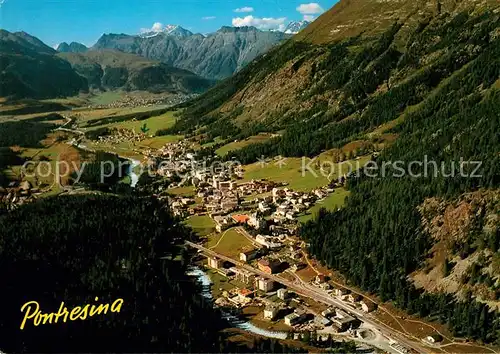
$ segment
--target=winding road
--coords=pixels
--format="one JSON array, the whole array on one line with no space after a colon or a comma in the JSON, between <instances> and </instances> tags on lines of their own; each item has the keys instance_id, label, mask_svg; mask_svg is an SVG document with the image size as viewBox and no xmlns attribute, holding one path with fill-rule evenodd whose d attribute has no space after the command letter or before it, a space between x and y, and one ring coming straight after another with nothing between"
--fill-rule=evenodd
<instances>
[{"instance_id":1,"label":"winding road","mask_svg":"<svg viewBox=\"0 0 500 354\"><path fill-rule=\"evenodd\" d=\"M397 333L390 327L374 321L371 316L350 307L340 300L332 297L328 294L307 284L301 284L287 280L277 275L268 274L245 263L233 259L194 243L186 241L185 244L200 251L208 256L216 257L234 264L252 273L274 281L294 290L297 293L303 296L308 297L316 301L340 308L356 316L363 322L379 332L384 336L392 339L396 342L419 353L429 352L429 348L425 348L418 343L411 341L407 338ZM394 350L395 354L398 352Z\"/></svg>"}]
</instances>

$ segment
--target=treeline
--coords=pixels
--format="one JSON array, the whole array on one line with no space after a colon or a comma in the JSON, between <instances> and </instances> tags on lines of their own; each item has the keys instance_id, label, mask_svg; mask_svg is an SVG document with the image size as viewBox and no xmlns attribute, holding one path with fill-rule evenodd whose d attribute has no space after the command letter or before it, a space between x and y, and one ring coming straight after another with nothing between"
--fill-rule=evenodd
<instances>
[{"instance_id":1,"label":"treeline","mask_svg":"<svg viewBox=\"0 0 500 354\"><path fill-rule=\"evenodd\" d=\"M161 109L156 109L149 111L132 113L124 114L116 116L111 116L93 119L87 121L87 127L94 127L102 125L122 122L130 120L134 118L139 121L145 120L157 116L162 115L172 110L172 108L163 108Z\"/></svg>"},{"instance_id":2,"label":"treeline","mask_svg":"<svg viewBox=\"0 0 500 354\"><path fill-rule=\"evenodd\" d=\"M489 64L499 55L500 39L490 37L497 25L498 16L490 13L476 17L471 17L464 13L446 22L437 20L431 24L423 24L409 37L405 54L399 53L391 41L399 29L398 25L393 26L373 44L355 52L349 52L346 47L355 43L361 45L356 38L328 46L330 54L321 64L313 68L314 73L310 90L303 94L304 100L328 90L339 90L339 107L333 111L322 101L303 111L283 113L281 119L274 117L271 121L280 121L286 127L272 127L278 129L285 128L282 138L248 146L229 154L246 163L254 162L262 156L315 156L327 149L338 148L354 140L363 139L365 135L385 123L395 120L409 108L421 103L433 94L444 80L452 80L451 84L446 84L446 91L454 90L459 83L466 85L463 89L469 91L481 84L489 88L498 78L498 68ZM421 58L431 55L445 47L446 51L439 55L435 61L424 65L416 63L414 57ZM375 89L385 85L387 91L373 96ZM443 38L438 44L430 45L432 38ZM461 79L465 74L469 80Z\"/></svg>"},{"instance_id":3,"label":"treeline","mask_svg":"<svg viewBox=\"0 0 500 354\"><path fill-rule=\"evenodd\" d=\"M105 191L116 187L116 184L126 176L127 172L131 165L130 161L121 158L114 154L101 151L97 151L91 161L87 161L80 167L80 171L74 171L71 175L71 179L72 183L81 184L85 184L91 187L91 188Z\"/></svg>"}]
</instances>

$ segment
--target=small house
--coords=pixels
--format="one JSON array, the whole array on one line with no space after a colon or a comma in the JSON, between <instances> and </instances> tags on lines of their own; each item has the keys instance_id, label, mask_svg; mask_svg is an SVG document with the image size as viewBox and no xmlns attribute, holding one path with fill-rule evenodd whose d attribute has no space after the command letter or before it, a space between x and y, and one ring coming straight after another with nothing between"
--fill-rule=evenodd
<instances>
[{"instance_id":1,"label":"small house","mask_svg":"<svg viewBox=\"0 0 500 354\"><path fill-rule=\"evenodd\" d=\"M361 301L361 305L362 309L365 313L369 313L374 311L376 308L376 304L369 300L365 299Z\"/></svg>"},{"instance_id":2,"label":"small house","mask_svg":"<svg viewBox=\"0 0 500 354\"><path fill-rule=\"evenodd\" d=\"M256 283L255 286L258 290L266 292L266 293L271 291L273 290L275 286L275 282L269 279L263 278L259 278L254 282Z\"/></svg>"},{"instance_id":3,"label":"small house","mask_svg":"<svg viewBox=\"0 0 500 354\"><path fill-rule=\"evenodd\" d=\"M347 297L347 301L352 302L350 303L354 303L358 302L362 300L362 297L360 295L356 294L349 294Z\"/></svg>"},{"instance_id":4,"label":"small house","mask_svg":"<svg viewBox=\"0 0 500 354\"><path fill-rule=\"evenodd\" d=\"M326 276L323 274L319 274L315 277L315 281L317 284L321 284L325 282L326 280Z\"/></svg>"},{"instance_id":5,"label":"small house","mask_svg":"<svg viewBox=\"0 0 500 354\"><path fill-rule=\"evenodd\" d=\"M257 249L254 249L250 250L243 252L240 253L240 261L244 262L248 262L252 260L257 258L259 254L259 250Z\"/></svg>"},{"instance_id":6,"label":"small house","mask_svg":"<svg viewBox=\"0 0 500 354\"><path fill-rule=\"evenodd\" d=\"M263 259L258 262L258 268L262 271L269 274L274 274L278 272L280 266L279 262L273 260Z\"/></svg>"},{"instance_id":7,"label":"small house","mask_svg":"<svg viewBox=\"0 0 500 354\"><path fill-rule=\"evenodd\" d=\"M437 334L432 334L434 335L427 336L426 339L429 343L435 344L436 343L441 343L439 342L443 341L443 337L441 335Z\"/></svg>"}]
</instances>

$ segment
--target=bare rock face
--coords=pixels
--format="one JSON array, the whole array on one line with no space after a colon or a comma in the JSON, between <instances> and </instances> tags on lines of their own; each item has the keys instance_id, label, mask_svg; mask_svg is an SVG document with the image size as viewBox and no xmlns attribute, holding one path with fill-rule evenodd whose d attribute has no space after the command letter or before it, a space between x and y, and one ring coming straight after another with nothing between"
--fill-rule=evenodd
<instances>
[{"instance_id":1,"label":"bare rock face","mask_svg":"<svg viewBox=\"0 0 500 354\"><path fill-rule=\"evenodd\" d=\"M92 49L114 49L129 53L137 54L150 59L157 60L169 65L191 71L203 77L211 79L223 79L232 75L258 56L266 52L271 48L292 35L279 32L261 31L253 27L222 27L219 31L205 36L187 31L179 35L179 27L175 33L163 32L147 35L106 34L101 37Z\"/></svg>"}]
</instances>

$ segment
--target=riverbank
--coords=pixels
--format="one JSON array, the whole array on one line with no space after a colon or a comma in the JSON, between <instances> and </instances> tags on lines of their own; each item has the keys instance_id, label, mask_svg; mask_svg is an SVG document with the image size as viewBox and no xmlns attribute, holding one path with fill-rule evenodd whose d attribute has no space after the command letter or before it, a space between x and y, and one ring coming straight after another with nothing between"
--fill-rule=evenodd
<instances>
[{"instance_id":1,"label":"riverbank","mask_svg":"<svg viewBox=\"0 0 500 354\"><path fill-rule=\"evenodd\" d=\"M245 321L236 316L229 313L230 312L222 311L224 317L230 324L236 328L253 333L254 334L269 338L285 340L289 334L286 332L270 331L256 326L249 321ZM202 290L201 294L207 299L213 303L213 298L211 290L212 281L207 273L200 268L195 265L188 273L188 275L195 277L201 286Z\"/></svg>"}]
</instances>

